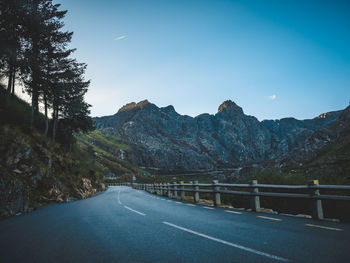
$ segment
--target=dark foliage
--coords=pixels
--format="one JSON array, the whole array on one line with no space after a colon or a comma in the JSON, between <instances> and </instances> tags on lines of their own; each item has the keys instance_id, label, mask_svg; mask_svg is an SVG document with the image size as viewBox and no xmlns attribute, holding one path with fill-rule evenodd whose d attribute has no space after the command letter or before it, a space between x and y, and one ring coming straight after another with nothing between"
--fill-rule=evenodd
<instances>
[{"instance_id":1,"label":"dark foliage","mask_svg":"<svg viewBox=\"0 0 350 263\"><path fill-rule=\"evenodd\" d=\"M75 51L67 48L74 33L63 31L64 24L63 19L68 11L60 9L60 4L54 4L52 0L0 0L0 79L7 81L2 90L7 88L8 98L1 98L6 101L7 108L3 108L2 120L9 123L18 122L23 126L41 129L46 136L50 136L53 142L57 140L71 148L74 141L73 132L85 132L91 130L93 126L89 113L90 105L85 102L84 98L90 82L83 79L87 64L77 62L69 56ZM24 89L31 97L31 105L24 105L23 102L12 103L14 93L16 82L24 85ZM41 102L44 107L44 114L40 113L39 108ZM29 108L30 110L21 110L20 107ZM51 121L48 116L51 111L52 115Z\"/></svg>"}]
</instances>

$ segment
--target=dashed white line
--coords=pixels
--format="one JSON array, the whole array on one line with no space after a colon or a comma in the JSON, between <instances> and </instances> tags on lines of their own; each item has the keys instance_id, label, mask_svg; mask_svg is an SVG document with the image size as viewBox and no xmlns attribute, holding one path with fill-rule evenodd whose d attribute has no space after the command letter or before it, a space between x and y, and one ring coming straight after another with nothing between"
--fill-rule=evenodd
<instances>
[{"instance_id":1,"label":"dashed white line","mask_svg":"<svg viewBox=\"0 0 350 263\"><path fill-rule=\"evenodd\" d=\"M129 207L124 205L125 208L129 210L134 212L143 216L147 215L145 214L140 212L133 209Z\"/></svg>"},{"instance_id":2,"label":"dashed white line","mask_svg":"<svg viewBox=\"0 0 350 263\"><path fill-rule=\"evenodd\" d=\"M117 195L118 204L119 202L120 206L122 204L120 200L120 188Z\"/></svg>"},{"instance_id":3,"label":"dashed white line","mask_svg":"<svg viewBox=\"0 0 350 263\"><path fill-rule=\"evenodd\" d=\"M241 214L243 213L235 211L229 210L225 210L225 212L235 214Z\"/></svg>"},{"instance_id":4,"label":"dashed white line","mask_svg":"<svg viewBox=\"0 0 350 263\"><path fill-rule=\"evenodd\" d=\"M197 205L191 204L185 204L188 206L193 206L193 207Z\"/></svg>"},{"instance_id":5,"label":"dashed white line","mask_svg":"<svg viewBox=\"0 0 350 263\"><path fill-rule=\"evenodd\" d=\"M216 208L204 206L202 208L213 210Z\"/></svg>"},{"instance_id":6,"label":"dashed white line","mask_svg":"<svg viewBox=\"0 0 350 263\"><path fill-rule=\"evenodd\" d=\"M181 204L183 203L176 201L176 203Z\"/></svg>"},{"instance_id":7,"label":"dashed white line","mask_svg":"<svg viewBox=\"0 0 350 263\"><path fill-rule=\"evenodd\" d=\"M174 228L176 228L195 235L214 241L230 246L247 251L258 255L285 262L286 262L290 261L288 259L277 256L260 251L250 248L246 247L233 243L229 242L216 238L197 232L168 222L164 221L163 220L163 224L165 224Z\"/></svg>"},{"instance_id":8,"label":"dashed white line","mask_svg":"<svg viewBox=\"0 0 350 263\"><path fill-rule=\"evenodd\" d=\"M282 219L275 218L263 216L257 216L257 217L270 220L278 221L282 221Z\"/></svg>"},{"instance_id":9,"label":"dashed white line","mask_svg":"<svg viewBox=\"0 0 350 263\"><path fill-rule=\"evenodd\" d=\"M308 224L305 225L307 226L319 228L330 230L339 231L343 231L343 229L330 227L318 225Z\"/></svg>"}]
</instances>

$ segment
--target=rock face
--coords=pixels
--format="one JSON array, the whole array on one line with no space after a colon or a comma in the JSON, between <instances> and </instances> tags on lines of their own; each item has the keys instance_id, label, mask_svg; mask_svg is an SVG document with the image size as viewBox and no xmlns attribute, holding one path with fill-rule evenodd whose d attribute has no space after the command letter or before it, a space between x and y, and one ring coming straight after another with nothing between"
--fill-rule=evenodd
<instances>
[{"instance_id":1,"label":"rock face","mask_svg":"<svg viewBox=\"0 0 350 263\"><path fill-rule=\"evenodd\" d=\"M235 167L269 160L284 156L303 145L314 133L332 125L340 117L341 111L330 112L309 120L297 120L293 118L286 118L279 120L265 120L260 122L256 117L245 115L242 109L232 101L226 101L219 106L218 111L215 115L202 114L194 118L184 115L179 115L172 106L160 108L146 100L138 103L130 103L122 107L115 115L95 118L96 127L104 132L110 133L123 139L129 145L131 150L125 152L125 158L134 164L140 166L164 169L171 171L178 170L210 170Z\"/></svg>"},{"instance_id":2,"label":"rock face","mask_svg":"<svg viewBox=\"0 0 350 263\"><path fill-rule=\"evenodd\" d=\"M78 161L71 155L60 148L56 145L50 143L45 136L35 132L27 133L17 127L9 125L0 126L0 218L11 216L21 213L30 211L35 208L52 203L56 203L85 198L105 189L105 185L92 170L87 169L83 171L79 171L77 167L81 166ZM86 166L85 159L83 164Z\"/></svg>"},{"instance_id":3,"label":"rock face","mask_svg":"<svg viewBox=\"0 0 350 263\"><path fill-rule=\"evenodd\" d=\"M274 159L275 166L299 166L306 162L310 166L323 169L322 173L326 173L325 168L332 170L339 175L342 174L348 176L350 169L350 105L347 108L343 110L337 120L317 130L305 139L299 143L299 147L294 148L286 154L278 156L278 158ZM323 114L318 117L318 119L325 119L328 114Z\"/></svg>"}]
</instances>

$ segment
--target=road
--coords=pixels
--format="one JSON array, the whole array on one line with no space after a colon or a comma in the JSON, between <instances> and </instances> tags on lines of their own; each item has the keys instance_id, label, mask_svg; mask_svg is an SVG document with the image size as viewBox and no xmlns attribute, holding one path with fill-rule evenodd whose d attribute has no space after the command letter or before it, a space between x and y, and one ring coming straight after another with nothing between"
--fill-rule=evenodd
<instances>
[{"instance_id":1,"label":"road","mask_svg":"<svg viewBox=\"0 0 350 263\"><path fill-rule=\"evenodd\" d=\"M121 186L115 186L102 193L90 198L74 202L47 206L30 213L6 219L0 221L0 262L201 262L345 262L350 262L349 246L350 242L350 224L322 221L271 214L249 212L235 209L217 208L177 201Z\"/></svg>"}]
</instances>

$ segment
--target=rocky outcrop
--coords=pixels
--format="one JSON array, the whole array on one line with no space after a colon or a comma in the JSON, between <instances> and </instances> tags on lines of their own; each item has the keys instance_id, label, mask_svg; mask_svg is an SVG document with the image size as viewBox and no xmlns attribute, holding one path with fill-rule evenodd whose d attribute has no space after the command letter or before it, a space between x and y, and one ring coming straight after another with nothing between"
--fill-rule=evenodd
<instances>
[{"instance_id":1,"label":"rocky outcrop","mask_svg":"<svg viewBox=\"0 0 350 263\"><path fill-rule=\"evenodd\" d=\"M15 215L19 213L27 212L40 206L52 203L59 203L89 197L97 192L105 189L102 179L97 176L95 172L88 167L86 163L90 160L79 160L75 156L59 147L58 145L50 143L46 137L34 131L30 132L24 132L19 128L8 125L1 125L0 131L0 218Z\"/></svg>"},{"instance_id":2,"label":"rocky outcrop","mask_svg":"<svg viewBox=\"0 0 350 263\"><path fill-rule=\"evenodd\" d=\"M278 156L276 159L272 160L275 167L301 166L310 162L313 162L318 167L336 167L337 172L345 174L342 170L343 168L347 169L346 173L350 172L350 106L342 111L339 117L336 121L332 122L325 126L318 129L304 140L299 143L299 147L295 147L288 153ZM322 114L316 119L319 121L326 119L329 114Z\"/></svg>"},{"instance_id":3,"label":"rocky outcrop","mask_svg":"<svg viewBox=\"0 0 350 263\"><path fill-rule=\"evenodd\" d=\"M232 101L226 101L219 106L218 111L215 115L202 114L194 118L178 114L172 106L160 108L146 100L138 103L130 103L121 108L115 115L98 118L94 118L97 128L103 132L110 133L125 141L130 146L130 150L126 151L125 158L138 166L159 168L171 171L180 170L212 170L216 169L234 167L271 160L289 153L301 146L316 132L332 125L339 117L341 111L331 112L309 120L297 120L293 118L286 118L279 120L268 120L260 121L252 116L245 115L242 109Z\"/></svg>"}]
</instances>

